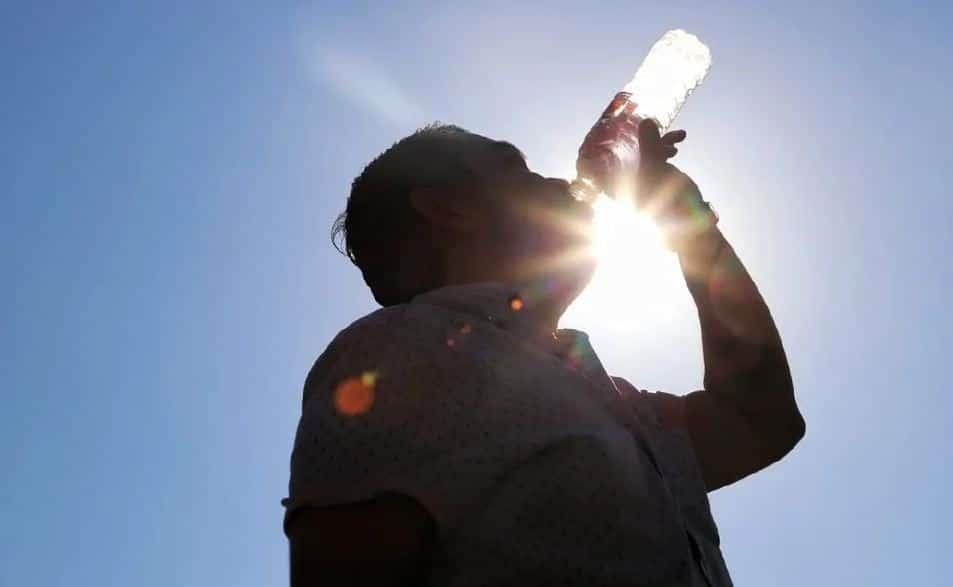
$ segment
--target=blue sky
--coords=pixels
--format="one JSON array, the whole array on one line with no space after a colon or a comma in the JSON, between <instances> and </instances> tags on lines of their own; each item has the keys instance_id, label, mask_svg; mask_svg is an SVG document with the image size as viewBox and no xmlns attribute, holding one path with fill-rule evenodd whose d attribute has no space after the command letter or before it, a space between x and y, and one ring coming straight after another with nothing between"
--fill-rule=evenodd
<instances>
[{"instance_id":1,"label":"blue sky","mask_svg":"<svg viewBox=\"0 0 953 587\"><path fill-rule=\"evenodd\" d=\"M953 284L950 138L953 128L948 89L953 83L953 15L943 3L804 2L750 3L410 3L220 4L164 3L148 7L89 2L0 8L2 225L0 354L6 403L0 413L0 583L42 585L272 585L286 582L286 546L279 524L303 376L334 333L375 307L357 272L329 246L329 225L343 206L350 180L372 156L413 129L437 118L516 143L540 172L566 175L581 137L616 89L628 79L651 42L667 28L686 27L711 45L715 61L710 78L687 105L677 124L690 132L678 161L722 213L722 226L758 282L783 332L808 429L807 437L782 464L711 496L727 559L738 585L948 585L953 579L949 561L951 401L944 390L953 319L944 302ZM645 387L682 392L698 387L702 371L697 326L687 293L676 291L662 313L585 294L563 323L588 330L609 369Z\"/></svg>"}]
</instances>

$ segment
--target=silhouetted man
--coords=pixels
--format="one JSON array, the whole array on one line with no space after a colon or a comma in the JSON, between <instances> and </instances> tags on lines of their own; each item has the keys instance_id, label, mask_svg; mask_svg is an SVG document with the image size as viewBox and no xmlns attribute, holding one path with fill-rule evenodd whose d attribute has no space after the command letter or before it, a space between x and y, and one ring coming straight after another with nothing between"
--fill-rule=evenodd
<instances>
[{"instance_id":1,"label":"silhouetted man","mask_svg":"<svg viewBox=\"0 0 953 587\"><path fill-rule=\"evenodd\" d=\"M642 198L676 251L701 323L705 368L704 389L681 396L640 391L625 380L609 377L581 331L556 330L557 320L590 279L595 263L587 248L592 210L571 197L566 182L532 174L516 147L450 126L430 126L400 141L370 163L355 180L339 227L349 253L382 308L342 330L314 365L305 384L301 418L292 457L285 526L291 549L292 585L731 585L706 494L758 471L785 455L805 433L785 355L771 315L750 277L716 226L717 219L691 180L667 162L684 132L660 135L652 122L639 128L642 159L635 178Z\"/></svg>"}]
</instances>

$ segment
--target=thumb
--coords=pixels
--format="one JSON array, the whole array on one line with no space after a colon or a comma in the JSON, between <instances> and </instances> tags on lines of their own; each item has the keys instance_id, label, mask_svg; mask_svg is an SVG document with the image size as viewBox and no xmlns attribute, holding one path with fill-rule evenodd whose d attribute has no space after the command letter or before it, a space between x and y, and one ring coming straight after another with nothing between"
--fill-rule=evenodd
<instances>
[{"instance_id":1,"label":"thumb","mask_svg":"<svg viewBox=\"0 0 953 587\"><path fill-rule=\"evenodd\" d=\"M652 148L660 142L660 133L657 123L652 119L645 119L640 122L638 128L638 138L640 145L644 148Z\"/></svg>"}]
</instances>

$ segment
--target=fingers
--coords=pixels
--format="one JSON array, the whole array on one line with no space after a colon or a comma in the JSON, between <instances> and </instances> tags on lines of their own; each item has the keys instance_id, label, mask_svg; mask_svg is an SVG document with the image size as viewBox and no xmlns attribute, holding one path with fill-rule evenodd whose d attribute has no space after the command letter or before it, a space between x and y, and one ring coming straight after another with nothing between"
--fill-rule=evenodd
<instances>
[{"instance_id":1,"label":"fingers","mask_svg":"<svg viewBox=\"0 0 953 587\"><path fill-rule=\"evenodd\" d=\"M660 136L657 124L654 120L646 119L640 122L637 130L640 148L647 160L664 161L673 157L677 154L678 150L675 145L685 140L687 134L684 130L668 131L664 136Z\"/></svg>"},{"instance_id":2,"label":"fingers","mask_svg":"<svg viewBox=\"0 0 953 587\"><path fill-rule=\"evenodd\" d=\"M678 153L678 149L674 145L685 140L687 133L683 130L679 130L669 132L662 136L657 145L657 151L659 155L665 159L669 159L673 157Z\"/></svg>"},{"instance_id":3,"label":"fingers","mask_svg":"<svg viewBox=\"0 0 953 587\"><path fill-rule=\"evenodd\" d=\"M669 144L675 144L684 141L687 136L686 131L682 130L677 130L668 132L663 136L661 138L661 142Z\"/></svg>"},{"instance_id":4,"label":"fingers","mask_svg":"<svg viewBox=\"0 0 953 587\"><path fill-rule=\"evenodd\" d=\"M655 121L651 119L645 119L640 122L638 128L638 138L640 145L653 146L660 141L660 135L658 127Z\"/></svg>"},{"instance_id":5,"label":"fingers","mask_svg":"<svg viewBox=\"0 0 953 587\"><path fill-rule=\"evenodd\" d=\"M663 143L659 133L658 127L654 120L648 119L640 121L637 131L638 133L638 142L641 155L641 164L643 167L650 166L663 162L674 154L673 150L674 146L668 143Z\"/></svg>"},{"instance_id":6,"label":"fingers","mask_svg":"<svg viewBox=\"0 0 953 587\"><path fill-rule=\"evenodd\" d=\"M660 136L658 125L653 119L644 119L639 122L638 131L638 138L642 141L656 142L660 141L665 143L672 144L678 143L684 141L687 136L686 130L676 130L667 132L664 136Z\"/></svg>"},{"instance_id":7,"label":"fingers","mask_svg":"<svg viewBox=\"0 0 953 587\"><path fill-rule=\"evenodd\" d=\"M671 144L661 141L654 144L648 143L640 143L640 148L644 158L648 160L647 162L656 161L660 163L675 156L678 152L678 148Z\"/></svg>"}]
</instances>

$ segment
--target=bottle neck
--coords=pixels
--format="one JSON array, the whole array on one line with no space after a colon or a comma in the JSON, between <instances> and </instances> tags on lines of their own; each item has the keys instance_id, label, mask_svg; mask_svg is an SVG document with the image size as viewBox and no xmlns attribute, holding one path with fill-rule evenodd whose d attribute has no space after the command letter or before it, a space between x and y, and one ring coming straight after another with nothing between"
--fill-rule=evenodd
<instances>
[{"instance_id":1,"label":"bottle neck","mask_svg":"<svg viewBox=\"0 0 953 587\"><path fill-rule=\"evenodd\" d=\"M594 204L597 197L601 190L597 187L595 183L588 179L583 177L577 177L571 181L569 189L572 196L577 200L591 206Z\"/></svg>"}]
</instances>

